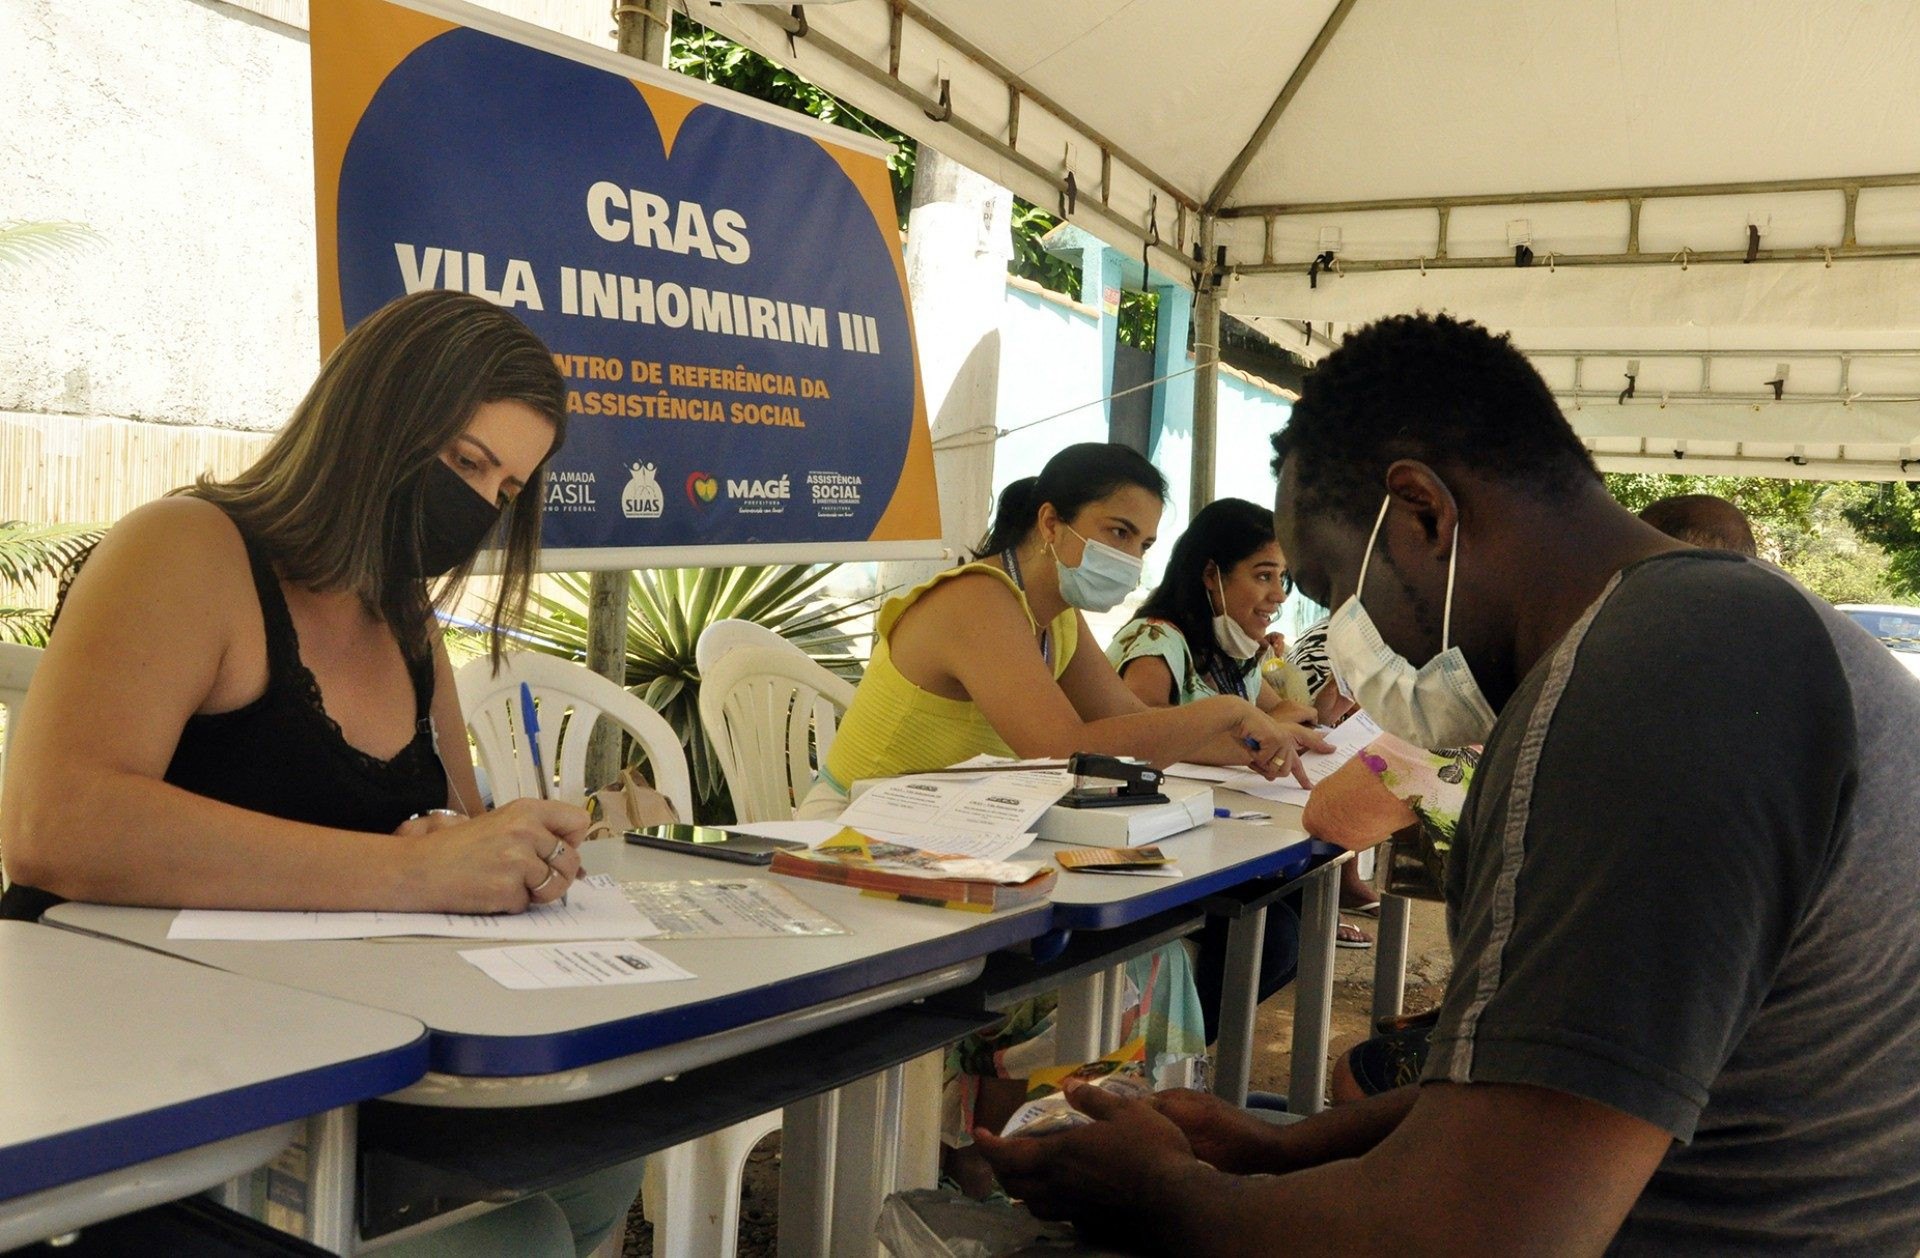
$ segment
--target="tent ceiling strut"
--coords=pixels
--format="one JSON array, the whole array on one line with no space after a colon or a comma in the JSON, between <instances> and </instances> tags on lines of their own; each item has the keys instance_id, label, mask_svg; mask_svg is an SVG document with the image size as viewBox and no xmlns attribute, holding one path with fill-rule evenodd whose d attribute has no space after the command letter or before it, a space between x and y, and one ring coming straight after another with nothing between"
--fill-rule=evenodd
<instances>
[{"instance_id":1,"label":"tent ceiling strut","mask_svg":"<svg viewBox=\"0 0 1920 1258\"><path fill-rule=\"evenodd\" d=\"M1920 173L1891 174L1715 183L1435 196L1418 196L1364 200L1223 206L1216 212L1223 218L1310 216L1404 210L1637 200L1738 195L1829 191L1856 194L1859 189L1920 186Z\"/></svg>"},{"instance_id":2,"label":"tent ceiling strut","mask_svg":"<svg viewBox=\"0 0 1920 1258\"><path fill-rule=\"evenodd\" d=\"M909 0L890 0L895 18L890 33L890 71L897 81L903 32L899 19L905 16L990 73L1003 80L1009 91L1009 146L1017 150L1019 105L1022 97L1035 103L1092 141L1103 153L1103 160L1118 157L1146 181L1183 206L1196 210L1200 208L1199 200L1159 178L1150 165L1080 120L1077 116L1028 83L1010 69Z\"/></svg>"},{"instance_id":3,"label":"tent ceiling strut","mask_svg":"<svg viewBox=\"0 0 1920 1258\"><path fill-rule=\"evenodd\" d=\"M1235 188L1286 110L1298 93L1357 0L1339 0L1258 126L1215 186L1206 204L1207 213L1217 213Z\"/></svg>"},{"instance_id":4,"label":"tent ceiling strut","mask_svg":"<svg viewBox=\"0 0 1920 1258\"><path fill-rule=\"evenodd\" d=\"M807 48L879 86L1006 161L1018 166L1053 189L1064 200L1069 190L1067 172L1050 167L994 137L962 117L941 102L913 88L815 28L803 35ZM1080 200L1076 207L1078 214L1093 214L1135 238L1143 236L1146 228L1113 211L1097 199ZM1179 274L1189 270L1192 261L1181 257L1178 248L1169 251L1161 245L1162 253L1179 260L1168 265L1168 273ZM1186 197L1141 170L1142 177L1184 203L1193 204L1192 198ZM1077 127L1069 114L1062 119Z\"/></svg>"}]
</instances>

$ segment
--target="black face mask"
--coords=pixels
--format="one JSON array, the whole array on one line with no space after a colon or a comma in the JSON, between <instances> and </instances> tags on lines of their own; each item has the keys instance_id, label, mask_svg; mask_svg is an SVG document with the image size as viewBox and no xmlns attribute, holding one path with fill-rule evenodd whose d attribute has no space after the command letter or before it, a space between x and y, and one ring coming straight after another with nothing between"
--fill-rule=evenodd
<instances>
[{"instance_id":1,"label":"black face mask","mask_svg":"<svg viewBox=\"0 0 1920 1258\"><path fill-rule=\"evenodd\" d=\"M392 571L426 579L441 577L470 558L497 523L502 509L481 496L456 472L436 457L423 474L419 491L421 511L421 543L418 555L407 553L403 537L396 537L391 544L394 552L390 557Z\"/></svg>"}]
</instances>

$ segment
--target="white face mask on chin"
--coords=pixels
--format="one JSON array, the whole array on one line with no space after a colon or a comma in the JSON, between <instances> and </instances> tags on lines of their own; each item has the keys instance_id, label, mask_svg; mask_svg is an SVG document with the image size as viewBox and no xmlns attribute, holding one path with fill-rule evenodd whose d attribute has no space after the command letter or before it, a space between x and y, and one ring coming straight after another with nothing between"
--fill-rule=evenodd
<instances>
[{"instance_id":1,"label":"white face mask on chin","mask_svg":"<svg viewBox=\"0 0 1920 1258\"><path fill-rule=\"evenodd\" d=\"M1448 644L1459 540L1457 518L1449 561L1441 652L1418 669L1386 644L1360 601L1370 558L1392 498L1383 503L1367 545L1354 594L1330 617L1326 641L1330 659L1349 696L1384 729L1422 748L1433 750L1484 743L1496 719L1459 648Z\"/></svg>"},{"instance_id":2,"label":"white face mask on chin","mask_svg":"<svg viewBox=\"0 0 1920 1258\"><path fill-rule=\"evenodd\" d=\"M1211 618L1217 646L1230 658L1239 661L1252 660L1266 648L1265 642L1248 634L1244 628L1227 613L1224 595L1224 577L1218 594L1221 610ZM1207 590L1210 605L1216 593L1209 586Z\"/></svg>"}]
</instances>

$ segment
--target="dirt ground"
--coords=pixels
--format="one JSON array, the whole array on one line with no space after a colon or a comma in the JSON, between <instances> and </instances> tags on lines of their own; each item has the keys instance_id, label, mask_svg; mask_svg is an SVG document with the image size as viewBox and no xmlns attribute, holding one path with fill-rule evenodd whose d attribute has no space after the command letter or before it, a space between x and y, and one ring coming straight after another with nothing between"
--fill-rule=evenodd
<instances>
[{"instance_id":1,"label":"dirt ground","mask_svg":"<svg viewBox=\"0 0 1920 1258\"><path fill-rule=\"evenodd\" d=\"M752 1154L745 1174L738 1251L740 1258L773 1258L775 1247L779 1161L779 1135L769 1136ZM1410 1012L1429 1008L1439 1003L1450 968L1441 905L1416 901L1413 906L1408 955L1405 1007ZM1337 952L1330 1057L1341 1053L1368 1033L1371 1015L1374 951L1343 948ZM1294 1020L1290 987L1279 992L1260 1009L1256 1022L1255 1052L1250 1081L1252 1090L1286 1092ZM652 1230L637 1204L629 1219L625 1258L652 1258ZM1373 934L1376 924L1366 918L1345 917Z\"/></svg>"}]
</instances>

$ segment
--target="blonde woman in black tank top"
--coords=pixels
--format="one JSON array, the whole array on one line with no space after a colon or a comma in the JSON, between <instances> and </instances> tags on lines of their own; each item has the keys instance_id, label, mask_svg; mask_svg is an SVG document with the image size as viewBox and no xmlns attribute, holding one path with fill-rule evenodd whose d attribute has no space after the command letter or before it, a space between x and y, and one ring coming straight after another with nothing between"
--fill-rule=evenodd
<instances>
[{"instance_id":1,"label":"blonde woman in black tank top","mask_svg":"<svg viewBox=\"0 0 1920 1258\"><path fill-rule=\"evenodd\" d=\"M545 348L517 319L479 299L437 291L402 299L369 317L338 347L288 424L256 464L230 481L210 481L132 512L99 545L71 585L14 736L0 826L14 916L65 898L174 907L515 911L560 895L575 875L586 816L568 805L525 802L468 819L429 811L477 812L479 795L468 756L435 754L435 729L450 749L466 746L456 693L431 612L452 595L482 543L505 544L507 575L495 625L516 616L537 542L540 471L564 431L564 385Z\"/></svg>"}]
</instances>

